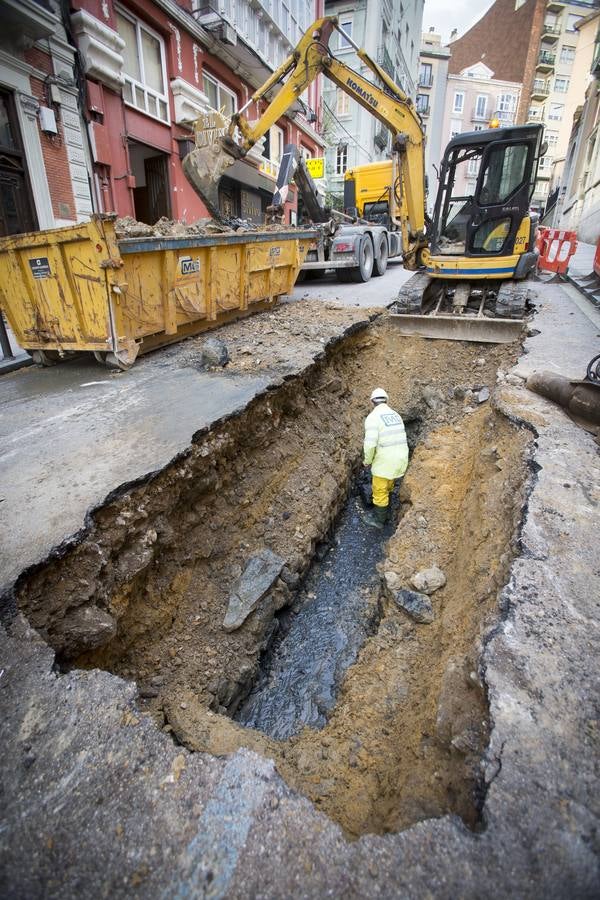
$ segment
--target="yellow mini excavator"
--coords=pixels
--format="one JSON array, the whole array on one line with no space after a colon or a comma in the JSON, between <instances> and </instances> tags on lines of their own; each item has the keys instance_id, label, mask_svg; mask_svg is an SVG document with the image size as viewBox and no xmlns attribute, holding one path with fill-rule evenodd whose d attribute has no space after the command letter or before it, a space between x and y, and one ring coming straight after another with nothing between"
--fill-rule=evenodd
<instances>
[{"instance_id":1,"label":"yellow mini excavator","mask_svg":"<svg viewBox=\"0 0 600 900\"><path fill-rule=\"evenodd\" d=\"M496 342L513 340L520 330L520 321L525 313L527 294L521 283L535 267L534 238L535 223L528 212L540 157L543 153L541 125L492 128L456 136L447 147L442 161L433 221L427 221L425 209L424 136L420 117L411 100L380 66L341 29L335 16L318 19L303 36L294 51L220 132L212 122L208 128L196 126L196 147L183 161L184 172L214 217L222 220L218 199L219 180L229 166L246 153L291 106L321 72L387 127L392 133L391 181L387 195L390 226L400 234L404 267L420 272L402 287L394 308L402 332L434 337ZM382 85L374 84L335 57L330 48L330 38L337 28ZM259 119L251 123L243 114L251 104L267 97L274 88L279 87Z\"/></svg>"}]
</instances>

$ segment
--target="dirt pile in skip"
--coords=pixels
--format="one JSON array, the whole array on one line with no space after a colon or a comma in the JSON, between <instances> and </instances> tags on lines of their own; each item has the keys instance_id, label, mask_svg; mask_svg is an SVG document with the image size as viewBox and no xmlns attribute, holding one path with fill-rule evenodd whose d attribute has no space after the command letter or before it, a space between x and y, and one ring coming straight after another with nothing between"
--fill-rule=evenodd
<instances>
[{"instance_id":1,"label":"dirt pile in skip","mask_svg":"<svg viewBox=\"0 0 600 900\"><path fill-rule=\"evenodd\" d=\"M525 435L477 400L483 388L493 389L497 370L515 356L516 349L399 337L385 319L339 344L303 373L255 401L244 413L200 436L188 453L151 479L114 498L94 515L93 526L82 541L19 584L18 605L69 666L102 667L138 682L142 708L189 748L225 754L244 744L274 757L282 775L353 835L396 829L424 817L454 810L472 824L476 819L481 781L478 764L487 735L486 704L478 667L478 642L487 620L497 614L496 590L506 580L522 498ZM236 725L227 716L254 685L261 656L277 626L277 611L292 602L317 549L332 527L358 459L369 394L375 384L383 384L407 422L420 423L420 439L402 490L403 516L382 568L404 583L416 568L435 563L445 570L448 584L431 598L435 616L432 625L416 625L385 595L378 633L369 638L341 685L338 701L324 730L306 730L282 743ZM255 612L235 632L222 629L230 592L248 560L266 547L285 561L280 575ZM260 340L274 347L287 339L303 344L296 312L290 307L268 321ZM225 341L231 335L231 371L244 364L247 322L220 332ZM97 610L102 620L91 644L81 625L81 609Z\"/></svg>"},{"instance_id":2,"label":"dirt pile in skip","mask_svg":"<svg viewBox=\"0 0 600 900\"><path fill-rule=\"evenodd\" d=\"M138 238L169 237L189 237L199 235L229 235L237 233L254 232L273 232L290 231L287 227L279 225L263 225L240 219L233 222L233 228L221 224L210 218L203 218L189 224L183 221L176 221L163 216L153 225L140 222L130 216L126 216L115 219L115 229L116 235L119 240Z\"/></svg>"}]
</instances>

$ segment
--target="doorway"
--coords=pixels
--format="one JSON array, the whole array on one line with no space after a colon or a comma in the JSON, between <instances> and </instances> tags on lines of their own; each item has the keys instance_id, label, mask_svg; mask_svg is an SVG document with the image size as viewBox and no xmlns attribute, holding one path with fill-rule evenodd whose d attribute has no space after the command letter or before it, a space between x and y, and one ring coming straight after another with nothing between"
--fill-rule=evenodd
<instances>
[{"instance_id":1,"label":"doorway","mask_svg":"<svg viewBox=\"0 0 600 900\"><path fill-rule=\"evenodd\" d=\"M15 108L14 97L11 92L0 89L0 236L12 235L36 230L38 226L30 189L20 130Z\"/></svg>"},{"instance_id":2,"label":"doorway","mask_svg":"<svg viewBox=\"0 0 600 900\"><path fill-rule=\"evenodd\" d=\"M169 155L146 145L135 142L129 142L129 154L132 173L136 180L136 186L133 190L135 217L138 221L153 225L162 217L171 218L170 186L169 179Z\"/></svg>"}]
</instances>

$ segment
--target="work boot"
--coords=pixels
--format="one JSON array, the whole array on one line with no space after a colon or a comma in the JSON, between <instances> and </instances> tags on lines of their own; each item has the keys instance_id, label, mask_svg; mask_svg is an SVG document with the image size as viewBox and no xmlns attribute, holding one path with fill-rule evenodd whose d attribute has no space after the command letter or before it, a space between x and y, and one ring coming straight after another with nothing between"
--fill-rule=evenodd
<instances>
[{"instance_id":1,"label":"work boot","mask_svg":"<svg viewBox=\"0 0 600 900\"><path fill-rule=\"evenodd\" d=\"M366 511L363 516L365 522L370 526L379 529L383 529L387 516L387 507L383 507L373 506L371 510Z\"/></svg>"},{"instance_id":2,"label":"work boot","mask_svg":"<svg viewBox=\"0 0 600 900\"><path fill-rule=\"evenodd\" d=\"M388 514L389 507L384 507L374 506L374 510L375 516L380 524L380 527L383 528L387 522Z\"/></svg>"}]
</instances>

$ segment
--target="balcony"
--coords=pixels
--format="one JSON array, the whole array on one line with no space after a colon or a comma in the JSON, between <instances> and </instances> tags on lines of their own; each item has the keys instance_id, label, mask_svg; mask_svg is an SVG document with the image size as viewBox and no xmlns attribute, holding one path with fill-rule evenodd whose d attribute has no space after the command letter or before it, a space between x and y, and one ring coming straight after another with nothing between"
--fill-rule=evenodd
<instances>
[{"instance_id":1,"label":"balcony","mask_svg":"<svg viewBox=\"0 0 600 900\"><path fill-rule=\"evenodd\" d=\"M528 123L532 123L537 124L545 121L545 111L544 107L530 107L528 114Z\"/></svg>"},{"instance_id":2,"label":"balcony","mask_svg":"<svg viewBox=\"0 0 600 900\"><path fill-rule=\"evenodd\" d=\"M475 107L472 112L471 121L476 123L480 123L482 122L487 123L490 118L487 108L483 110L479 109L479 110Z\"/></svg>"},{"instance_id":3,"label":"balcony","mask_svg":"<svg viewBox=\"0 0 600 900\"><path fill-rule=\"evenodd\" d=\"M205 27L217 26L221 23L222 19L220 8L219 0L201 0L197 7L196 15L200 23Z\"/></svg>"},{"instance_id":4,"label":"balcony","mask_svg":"<svg viewBox=\"0 0 600 900\"><path fill-rule=\"evenodd\" d=\"M559 38L561 33L560 25L544 23L541 32L541 40L553 44L555 44Z\"/></svg>"},{"instance_id":5,"label":"balcony","mask_svg":"<svg viewBox=\"0 0 600 900\"><path fill-rule=\"evenodd\" d=\"M539 54L536 66L536 69L541 72L548 73L552 72L554 70L556 55L557 54L542 50Z\"/></svg>"},{"instance_id":6,"label":"balcony","mask_svg":"<svg viewBox=\"0 0 600 900\"><path fill-rule=\"evenodd\" d=\"M263 158L261 164L260 162L259 170L262 174L276 181L279 171L279 162L273 161Z\"/></svg>"},{"instance_id":7,"label":"balcony","mask_svg":"<svg viewBox=\"0 0 600 900\"><path fill-rule=\"evenodd\" d=\"M416 105L416 109L419 114L422 118L427 118L430 114L430 107L429 103L425 104L421 104L417 103Z\"/></svg>"},{"instance_id":8,"label":"balcony","mask_svg":"<svg viewBox=\"0 0 600 900\"><path fill-rule=\"evenodd\" d=\"M550 91L548 83L542 79L535 79L533 85L531 96L531 100L541 101L543 102L549 95Z\"/></svg>"},{"instance_id":9,"label":"balcony","mask_svg":"<svg viewBox=\"0 0 600 900\"><path fill-rule=\"evenodd\" d=\"M428 75L419 75L418 82L418 88L431 88L433 85L433 78L432 73Z\"/></svg>"},{"instance_id":10,"label":"balcony","mask_svg":"<svg viewBox=\"0 0 600 900\"><path fill-rule=\"evenodd\" d=\"M547 11L553 13L561 13L565 9L566 3L562 2L559 2L559 0L548 0L546 7Z\"/></svg>"}]
</instances>

